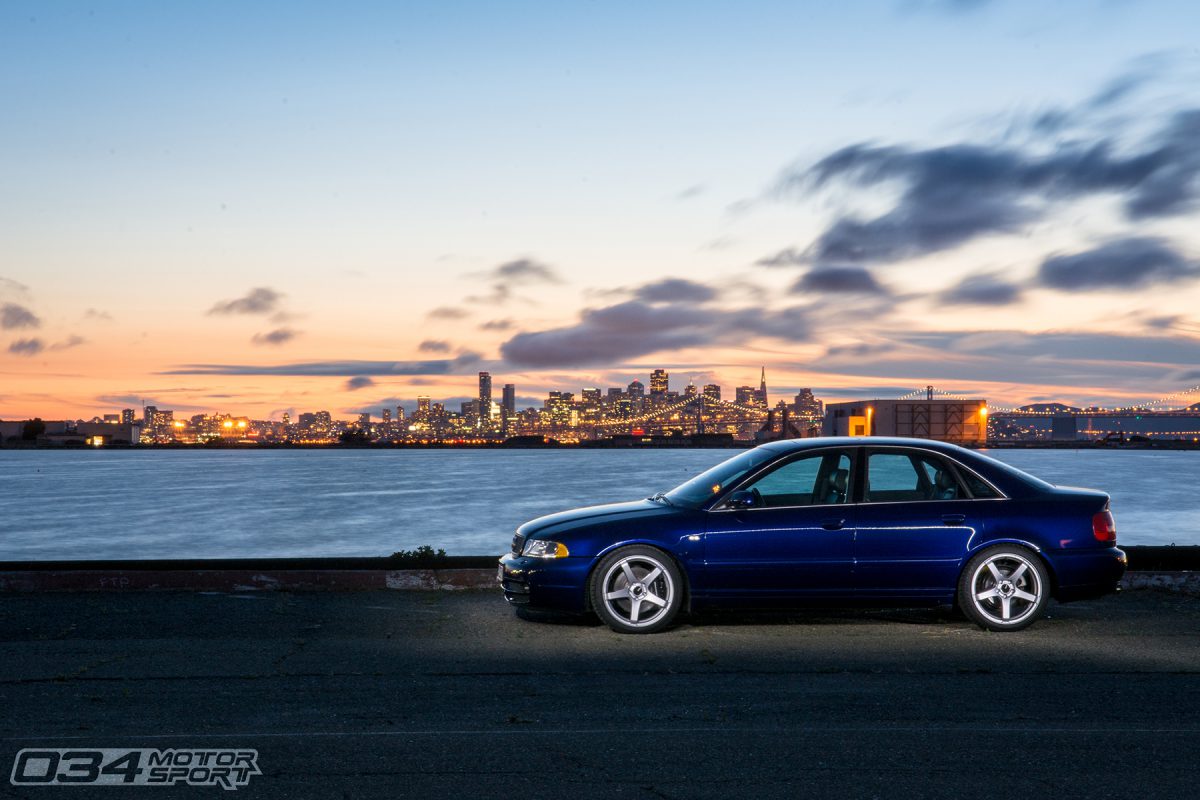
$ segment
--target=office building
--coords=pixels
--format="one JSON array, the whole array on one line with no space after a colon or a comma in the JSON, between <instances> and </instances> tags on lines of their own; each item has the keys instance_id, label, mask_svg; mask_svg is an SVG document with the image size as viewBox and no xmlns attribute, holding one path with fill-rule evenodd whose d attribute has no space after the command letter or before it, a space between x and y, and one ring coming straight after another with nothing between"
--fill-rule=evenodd
<instances>
[{"instance_id":1,"label":"office building","mask_svg":"<svg viewBox=\"0 0 1200 800\"><path fill-rule=\"evenodd\" d=\"M958 399L925 398L909 400L891 400L883 399L830 403L825 406L823 433L828 436L895 436L931 439L966 445L979 445L986 442L988 409L985 398Z\"/></svg>"}]
</instances>

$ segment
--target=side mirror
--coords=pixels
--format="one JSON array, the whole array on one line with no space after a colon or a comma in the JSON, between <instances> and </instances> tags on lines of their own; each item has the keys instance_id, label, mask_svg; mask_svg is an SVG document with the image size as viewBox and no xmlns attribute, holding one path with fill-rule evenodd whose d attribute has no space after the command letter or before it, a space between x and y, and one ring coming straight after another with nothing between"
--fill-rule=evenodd
<instances>
[{"instance_id":1,"label":"side mirror","mask_svg":"<svg viewBox=\"0 0 1200 800\"><path fill-rule=\"evenodd\" d=\"M724 504L725 507L735 509L746 509L755 507L756 503L756 499L753 490L739 490L730 494Z\"/></svg>"}]
</instances>

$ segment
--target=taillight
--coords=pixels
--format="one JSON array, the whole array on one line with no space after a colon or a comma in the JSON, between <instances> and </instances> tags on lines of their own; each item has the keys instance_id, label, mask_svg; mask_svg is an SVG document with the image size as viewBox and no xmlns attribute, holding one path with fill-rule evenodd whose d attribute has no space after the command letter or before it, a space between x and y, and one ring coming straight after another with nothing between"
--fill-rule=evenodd
<instances>
[{"instance_id":1,"label":"taillight","mask_svg":"<svg viewBox=\"0 0 1200 800\"><path fill-rule=\"evenodd\" d=\"M1116 543L1116 538L1115 521L1110 510L1106 508L1102 511L1094 515L1092 519L1093 535L1097 541Z\"/></svg>"}]
</instances>

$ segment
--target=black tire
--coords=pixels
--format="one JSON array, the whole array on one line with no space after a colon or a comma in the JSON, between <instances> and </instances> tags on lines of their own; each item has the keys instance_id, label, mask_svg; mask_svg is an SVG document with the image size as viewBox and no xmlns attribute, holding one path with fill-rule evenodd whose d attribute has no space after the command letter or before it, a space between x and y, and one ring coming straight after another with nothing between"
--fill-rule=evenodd
<instances>
[{"instance_id":1,"label":"black tire","mask_svg":"<svg viewBox=\"0 0 1200 800\"><path fill-rule=\"evenodd\" d=\"M603 622L616 632L645 634L659 632L672 624L681 606L684 592L683 576L671 557L661 550L650 546L635 545L618 549L602 558L592 573L588 589L593 609Z\"/></svg>"},{"instance_id":2,"label":"black tire","mask_svg":"<svg viewBox=\"0 0 1200 800\"><path fill-rule=\"evenodd\" d=\"M958 588L958 606L967 617L984 629L994 631L1014 631L1026 628L1042 616L1050 598L1051 590L1049 575L1039 556L1030 549L1017 545L997 545L983 549L969 560L960 577Z\"/></svg>"}]
</instances>

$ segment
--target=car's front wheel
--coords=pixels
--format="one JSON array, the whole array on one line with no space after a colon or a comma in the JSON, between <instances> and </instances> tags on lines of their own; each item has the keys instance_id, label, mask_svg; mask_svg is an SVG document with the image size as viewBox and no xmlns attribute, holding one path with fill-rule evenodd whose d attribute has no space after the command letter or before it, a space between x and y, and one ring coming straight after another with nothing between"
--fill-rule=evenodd
<instances>
[{"instance_id":1,"label":"car's front wheel","mask_svg":"<svg viewBox=\"0 0 1200 800\"><path fill-rule=\"evenodd\" d=\"M969 618L985 629L996 631L1011 631L1023 629L1041 617L1049 600L1050 590L1049 576L1041 561L1032 551L1020 546L1000 545L983 550L970 559L960 578L958 592L959 606Z\"/></svg>"},{"instance_id":2,"label":"car's front wheel","mask_svg":"<svg viewBox=\"0 0 1200 800\"><path fill-rule=\"evenodd\" d=\"M589 587L593 610L613 631L627 633L652 633L665 629L676 616L682 603L683 577L671 558L656 548L645 546L629 546L617 550L604 557L593 572Z\"/></svg>"}]
</instances>

